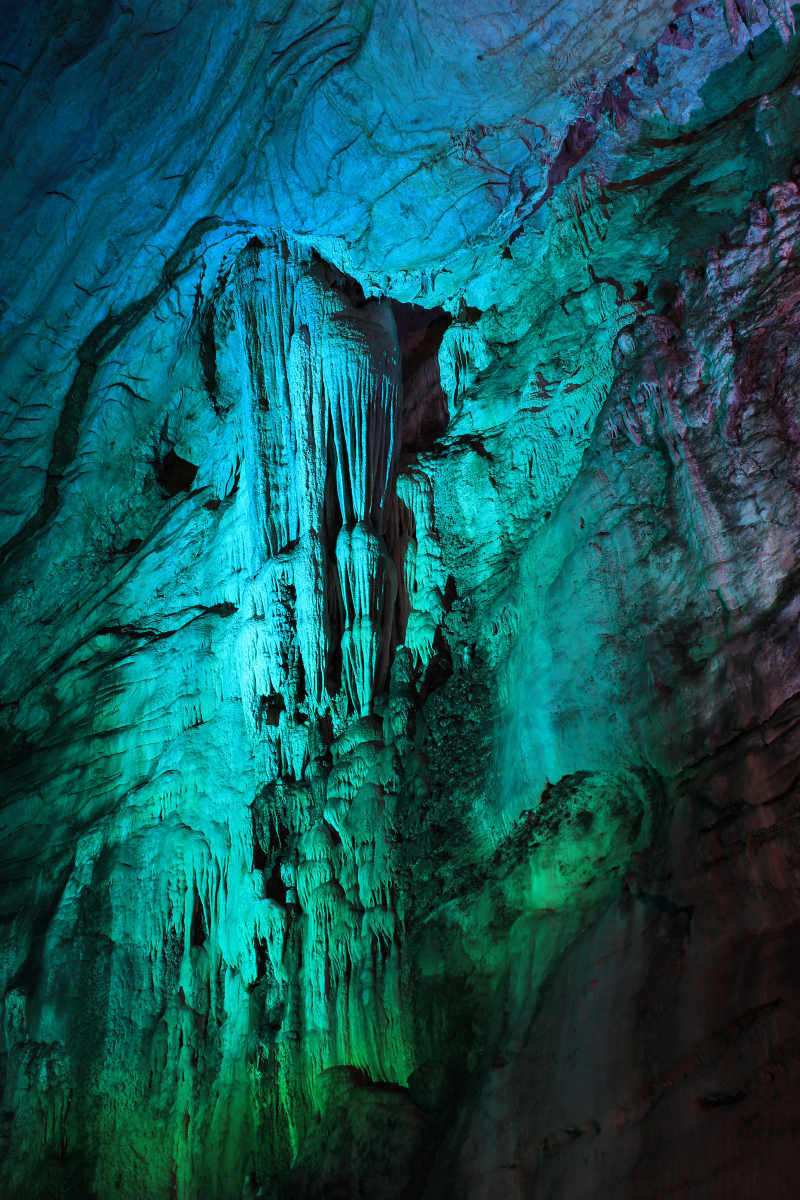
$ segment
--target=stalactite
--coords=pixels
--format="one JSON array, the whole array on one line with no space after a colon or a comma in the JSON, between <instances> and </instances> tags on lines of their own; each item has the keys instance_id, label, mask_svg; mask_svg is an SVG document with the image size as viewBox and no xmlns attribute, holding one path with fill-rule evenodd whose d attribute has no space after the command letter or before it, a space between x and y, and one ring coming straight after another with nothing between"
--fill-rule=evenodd
<instances>
[{"instance_id":1,"label":"stalactite","mask_svg":"<svg viewBox=\"0 0 800 1200\"><path fill-rule=\"evenodd\" d=\"M403 642L417 662L426 662L432 653L434 636L441 623L444 613L445 572L442 554L435 528L433 491L429 477L422 468L407 468L397 479L396 519L398 528L395 544L403 575L401 625Z\"/></svg>"},{"instance_id":2,"label":"stalactite","mask_svg":"<svg viewBox=\"0 0 800 1200\"><path fill-rule=\"evenodd\" d=\"M324 709L332 617L339 598L329 595L326 500L329 435L332 439L340 528L334 549L345 616L340 645L345 692L355 712L366 711L387 678L396 591L395 570L382 537L392 499L398 451L401 400L396 330L390 308L375 303L356 309L309 264L300 262L284 242L269 247L251 246L236 266L234 309L246 371L242 380L244 441L250 479L254 529L262 531L260 543L252 549L265 563L286 558L294 592L287 618L294 626L289 631L283 622L265 631L250 630L251 647L245 653L256 679L250 695L265 695L264 676L277 694L291 693L281 656L296 637L310 706L316 713ZM269 621L281 610L268 602Z\"/></svg>"}]
</instances>

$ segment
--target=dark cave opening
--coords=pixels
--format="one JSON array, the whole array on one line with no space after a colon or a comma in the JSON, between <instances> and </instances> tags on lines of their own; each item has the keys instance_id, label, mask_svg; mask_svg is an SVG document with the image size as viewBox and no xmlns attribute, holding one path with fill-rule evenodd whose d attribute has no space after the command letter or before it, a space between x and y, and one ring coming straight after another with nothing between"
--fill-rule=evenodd
<instances>
[{"instance_id":1,"label":"dark cave opening","mask_svg":"<svg viewBox=\"0 0 800 1200\"><path fill-rule=\"evenodd\" d=\"M159 483L168 496L173 497L181 493L190 491L198 471L198 466L177 454L171 447L156 464L156 473Z\"/></svg>"},{"instance_id":2,"label":"dark cave opening","mask_svg":"<svg viewBox=\"0 0 800 1200\"><path fill-rule=\"evenodd\" d=\"M392 301L402 359L403 405L402 426L402 451L408 455L429 449L446 430L449 419L447 401L441 385L438 354L445 332L454 318L441 307L427 309L420 306Z\"/></svg>"}]
</instances>

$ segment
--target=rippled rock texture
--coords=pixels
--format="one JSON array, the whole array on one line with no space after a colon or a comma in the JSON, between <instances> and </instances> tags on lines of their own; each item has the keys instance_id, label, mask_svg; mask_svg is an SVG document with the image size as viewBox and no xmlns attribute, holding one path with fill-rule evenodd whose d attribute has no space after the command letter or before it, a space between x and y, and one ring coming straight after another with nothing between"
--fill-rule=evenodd
<instances>
[{"instance_id":1,"label":"rippled rock texture","mask_svg":"<svg viewBox=\"0 0 800 1200\"><path fill-rule=\"evenodd\" d=\"M800 38L785 0L709 2L411 3L50 3L10 5L3 33L0 589L0 871L0 1146L4 1195L36 1197L556 1200L793 1197L800 1121L800 591L797 562L800 521Z\"/></svg>"}]
</instances>

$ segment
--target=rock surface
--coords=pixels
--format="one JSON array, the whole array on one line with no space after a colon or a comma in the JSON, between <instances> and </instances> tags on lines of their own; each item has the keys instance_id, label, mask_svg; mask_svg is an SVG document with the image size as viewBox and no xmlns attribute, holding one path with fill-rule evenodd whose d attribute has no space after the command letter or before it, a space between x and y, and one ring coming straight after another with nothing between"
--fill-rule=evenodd
<instances>
[{"instance_id":1,"label":"rock surface","mask_svg":"<svg viewBox=\"0 0 800 1200\"><path fill-rule=\"evenodd\" d=\"M713 3L389 4L370 1L50 3L11 6L1 55L3 196L0 427L0 754L0 1147L4 1193L14 1197L532 1198L793 1197L800 1107L800 653L797 551L800 526L800 38L784 0Z\"/></svg>"}]
</instances>

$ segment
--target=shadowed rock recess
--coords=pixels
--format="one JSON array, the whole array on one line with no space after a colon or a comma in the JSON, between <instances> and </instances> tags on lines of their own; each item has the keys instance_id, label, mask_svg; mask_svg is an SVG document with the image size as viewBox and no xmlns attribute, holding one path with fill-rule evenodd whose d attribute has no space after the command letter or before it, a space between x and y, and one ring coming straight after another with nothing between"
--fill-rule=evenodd
<instances>
[{"instance_id":1,"label":"shadowed rock recess","mask_svg":"<svg viewBox=\"0 0 800 1200\"><path fill-rule=\"evenodd\" d=\"M797 1195L800 1125L800 40L800 12L784 0L127 0L8 0L2 14L0 77L0 1192L11 1199L236 1200L786 1200Z\"/></svg>"}]
</instances>

